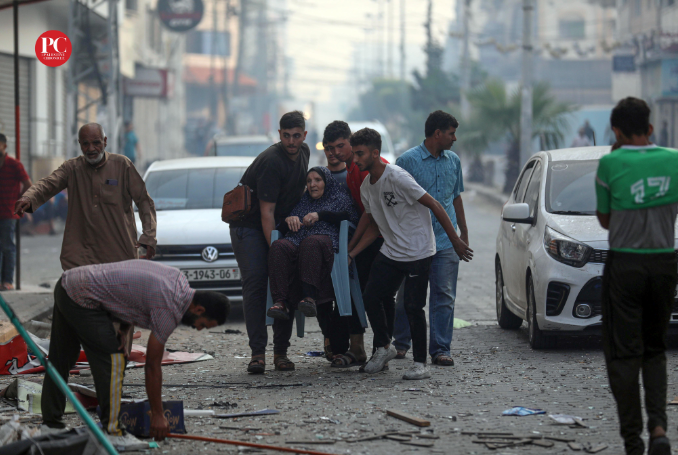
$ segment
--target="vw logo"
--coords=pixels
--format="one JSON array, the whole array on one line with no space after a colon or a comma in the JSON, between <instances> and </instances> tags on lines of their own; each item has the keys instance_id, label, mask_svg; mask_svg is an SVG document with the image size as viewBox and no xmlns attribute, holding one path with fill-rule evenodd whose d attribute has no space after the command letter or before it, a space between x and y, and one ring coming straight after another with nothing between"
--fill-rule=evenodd
<instances>
[{"instance_id":1,"label":"vw logo","mask_svg":"<svg viewBox=\"0 0 678 455\"><path fill-rule=\"evenodd\" d=\"M215 247L211 246L208 246L202 250L202 254L201 255L203 260L207 262L213 262L217 260L219 255L218 251Z\"/></svg>"}]
</instances>

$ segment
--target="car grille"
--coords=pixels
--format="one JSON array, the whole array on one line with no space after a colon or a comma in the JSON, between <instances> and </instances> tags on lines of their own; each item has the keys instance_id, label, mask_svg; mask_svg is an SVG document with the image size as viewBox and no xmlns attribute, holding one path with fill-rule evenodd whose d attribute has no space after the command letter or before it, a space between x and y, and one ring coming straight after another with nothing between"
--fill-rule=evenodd
<instances>
[{"instance_id":1,"label":"car grille","mask_svg":"<svg viewBox=\"0 0 678 455\"><path fill-rule=\"evenodd\" d=\"M590 255L587 261L589 263L605 263L607 259L608 254L608 250L606 250L594 249Z\"/></svg>"},{"instance_id":2,"label":"car grille","mask_svg":"<svg viewBox=\"0 0 678 455\"><path fill-rule=\"evenodd\" d=\"M561 313L569 295L570 290L570 286L566 284L557 282L550 282L547 289L546 306L546 316L557 316Z\"/></svg>"},{"instance_id":3,"label":"car grille","mask_svg":"<svg viewBox=\"0 0 678 455\"><path fill-rule=\"evenodd\" d=\"M227 259L236 257L230 244L213 245L204 244L206 245L158 245L156 248L156 255L154 260L161 261L191 260L202 259L202 253L203 249L209 246L215 247L219 253L219 259Z\"/></svg>"}]
</instances>

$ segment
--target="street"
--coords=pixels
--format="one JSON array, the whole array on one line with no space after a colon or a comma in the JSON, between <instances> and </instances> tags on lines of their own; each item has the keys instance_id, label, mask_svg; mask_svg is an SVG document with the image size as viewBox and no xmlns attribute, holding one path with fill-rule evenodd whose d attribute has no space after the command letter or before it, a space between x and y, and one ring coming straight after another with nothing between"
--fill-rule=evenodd
<instances>
[{"instance_id":1,"label":"street","mask_svg":"<svg viewBox=\"0 0 678 455\"><path fill-rule=\"evenodd\" d=\"M330 453L493 453L483 445L471 442L475 437L462 432L506 432L521 436L549 436L595 446L604 443L610 445L603 453L622 453L615 407L609 388L599 341L586 339L561 342L557 350L533 351L528 344L526 327L514 332L501 330L495 323L493 260L499 208L468 191L463 197L475 255L473 261L460 269L456 316L474 325L455 332L452 348L455 367L432 366L431 380L407 382L400 379L412 359L391 361L390 370L369 377L354 370L334 370L323 357L308 357L306 352L322 350L322 336L315 320L307 321L305 338L293 336L289 359L296 363L296 372L284 373L272 371L272 352L268 352L268 370L265 376L249 376L245 371L249 350L241 311L237 309L226 326L199 332L181 326L169 339L167 349L210 352L216 359L198 363L164 367L164 400L183 400L185 409L214 409L218 414L268 409L280 410L280 415L234 419L186 417L187 434L301 448ZM54 283L60 273L58 257L61 236L24 238L24 276L27 284ZM419 428L385 415L389 408L429 420L432 425L422 431L440 439L412 439L420 443L433 443L433 447L417 447L386 439L351 443L347 440L393 431L415 431ZM170 439L161 444L162 452L176 454L238 452L235 446ZM501 412L515 406L543 409L549 414L567 414L581 417L589 428L555 425L548 416L502 417ZM125 397L145 398L143 368L127 370ZM556 453L569 451L566 442L555 441L552 448L530 445L495 453ZM669 400L674 396L676 349L669 350ZM669 437L676 437L676 407L669 406ZM337 440L330 444L290 444L286 441L320 441ZM72 377L70 381L92 385L91 377ZM144 330L138 343L145 346L149 332ZM69 415L68 422L78 426L78 417ZM366 339L368 350L372 342L369 330ZM224 328L241 332L225 335ZM11 378L1 379L3 387Z\"/></svg>"}]
</instances>

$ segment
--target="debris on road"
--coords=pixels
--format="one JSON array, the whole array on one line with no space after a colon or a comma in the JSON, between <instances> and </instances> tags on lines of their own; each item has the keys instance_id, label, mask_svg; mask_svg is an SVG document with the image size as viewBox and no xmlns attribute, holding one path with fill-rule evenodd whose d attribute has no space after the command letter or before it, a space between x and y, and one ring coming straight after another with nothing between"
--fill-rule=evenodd
<instances>
[{"instance_id":1,"label":"debris on road","mask_svg":"<svg viewBox=\"0 0 678 455\"><path fill-rule=\"evenodd\" d=\"M387 415L391 416L398 419L420 427L427 427L431 425L430 421L406 414L399 411L393 410L387 410Z\"/></svg>"},{"instance_id":2,"label":"debris on road","mask_svg":"<svg viewBox=\"0 0 678 455\"><path fill-rule=\"evenodd\" d=\"M234 418L251 416L255 416L272 415L280 413L280 411L272 409L264 409L257 411L247 412L232 414L216 414L215 417L220 418Z\"/></svg>"},{"instance_id":3,"label":"debris on road","mask_svg":"<svg viewBox=\"0 0 678 455\"><path fill-rule=\"evenodd\" d=\"M509 409L502 412L502 416L524 416L544 414L547 412L540 409L534 409L523 407L516 407Z\"/></svg>"},{"instance_id":4,"label":"debris on road","mask_svg":"<svg viewBox=\"0 0 678 455\"><path fill-rule=\"evenodd\" d=\"M325 353L321 351L308 351L307 353L306 351L306 356L313 357L321 357L325 355Z\"/></svg>"},{"instance_id":5,"label":"debris on road","mask_svg":"<svg viewBox=\"0 0 678 455\"><path fill-rule=\"evenodd\" d=\"M577 420L582 421L581 417L574 416L570 415L560 414L550 414L547 416L556 422L556 423L566 425L573 425L577 424Z\"/></svg>"}]
</instances>

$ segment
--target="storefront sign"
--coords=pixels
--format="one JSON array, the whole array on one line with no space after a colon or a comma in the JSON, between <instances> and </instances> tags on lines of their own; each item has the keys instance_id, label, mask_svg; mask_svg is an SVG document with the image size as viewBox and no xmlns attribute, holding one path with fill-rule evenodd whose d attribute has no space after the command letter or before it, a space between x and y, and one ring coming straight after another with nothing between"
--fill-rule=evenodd
<instances>
[{"instance_id":1,"label":"storefront sign","mask_svg":"<svg viewBox=\"0 0 678 455\"><path fill-rule=\"evenodd\" d=\"M161 69L137 67L135 71L135 75L134 79L125 78L123 84L124 94L129 96L163 98L171 98L173 94L174 82L174 76L172 72L165 69Z\"/></svg>"}]
</instances>

